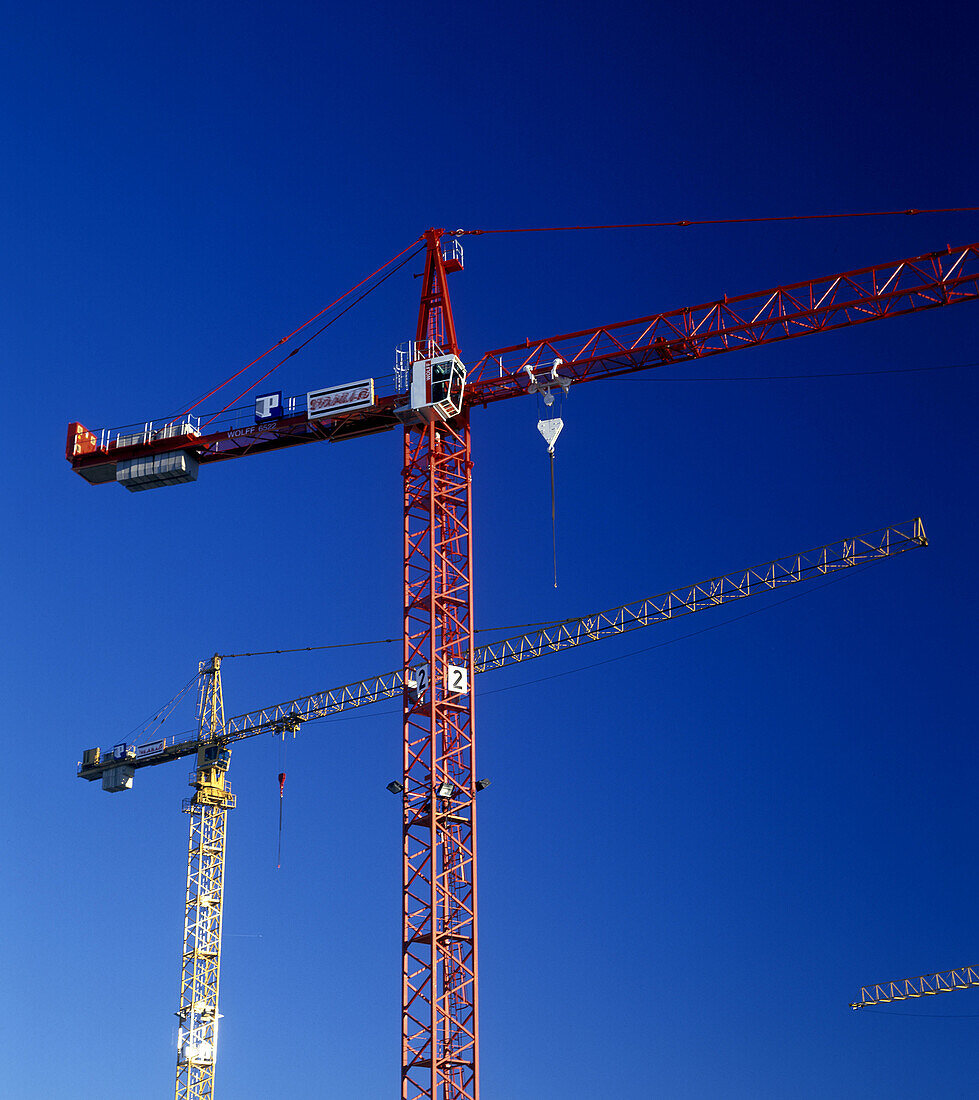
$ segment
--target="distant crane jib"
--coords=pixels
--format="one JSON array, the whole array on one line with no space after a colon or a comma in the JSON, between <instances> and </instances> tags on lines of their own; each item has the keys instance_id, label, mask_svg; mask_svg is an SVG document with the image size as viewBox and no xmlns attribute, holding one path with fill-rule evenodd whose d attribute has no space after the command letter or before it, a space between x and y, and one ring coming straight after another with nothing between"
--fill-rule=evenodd
<instances>
[{"instance_id":1,"label":"distant crane jib","mask_svg":"<svg viewBox=\"0 0 979 1100\"><path fill-rule=\"evenodd\" d=\"M927 545L922 519L917 519L832 543L652 597L483 645L475 650L473 664L477 674L622 634L778 588ZM224 719L222 742L229 745L264 733L297 732L299 725L395 697L404 691L404 670L395 670L373 677ZM196 753L201 743L199 734L174 734L158 753L132 759L133 767L153 766ZM99 778L99 771L79 765L79 775L91 779ZM99 755L111 761L111 749Z\"/></svg>"}]
</instances>

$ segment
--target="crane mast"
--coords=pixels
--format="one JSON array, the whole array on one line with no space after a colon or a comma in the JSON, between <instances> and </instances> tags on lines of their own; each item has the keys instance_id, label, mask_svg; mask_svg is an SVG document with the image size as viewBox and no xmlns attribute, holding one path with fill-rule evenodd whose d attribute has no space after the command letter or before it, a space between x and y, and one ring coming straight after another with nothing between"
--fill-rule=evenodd
<instances>
[{"instance_id":1,"label":"crane mast","mask_svg":"<svg viewBox=\"0 0 979 1100\"><path fill-rule=\"evenodd\" d=\"M467 410L449 420L436 416L406 425L404 436L404 683L413 667L428 668L427 684L404 692L403 741L402 1100L478 1100L476 837L474 773L472 535L470 422ZM435 362L458 353L439 232L426 233L426 266L416 336L416 356ZM446 384L432 370L431 387Z\"/></svg>"},{"instance_id":2,"label":"crane mast","mask_svg":"<svg viewBox=\"0 0 979 1100\"><path fill-rule=\"evenodd\" d=\"M235 797L230 791L226 777L231 753L224 741L225 730L220 655L200 664L199 733L196 767L190 778L195 794L182 805L190 819L178 1031L175 1100L213 1100L219 1014L218 1009L224 876L228 809L235 807Z\"/></svg>"}]
</instances>

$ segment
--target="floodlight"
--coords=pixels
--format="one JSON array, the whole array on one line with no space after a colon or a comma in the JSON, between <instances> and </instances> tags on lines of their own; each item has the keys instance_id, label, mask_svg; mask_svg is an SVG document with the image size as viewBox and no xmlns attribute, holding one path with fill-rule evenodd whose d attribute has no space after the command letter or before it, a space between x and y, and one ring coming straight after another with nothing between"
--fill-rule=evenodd
<instances>
[{"instance_id":1,"label":"floodlight","mask_svg":"<svg viewBox=\"0 0 979 1100\"><path fill-rule=\"evenodd\" d=\"M447 799L452 798L455 792L455 786L450 782L446 781L441 784L438 789L437 794L439 798Z\"/></svg>"},{"instance_id":2,"label":"floodlight","mask_svg":"<svg viewBox=\"0 0 979 1100\"><path fill-rule=\"evenodd\" d=\"M490 785L491 780L487 778L484 778L476 780L475 785L475 791L480 792Z\"/></svg>"},{"instance_id":3,"label":"floodlight","mask_svg":"<svg viewBox=\"0 0 979 1100\"><path fill-rule=\"evenodd\" d=\"M395 794L403 792L405 786L400 781L394 780L386 785L386 789Z\"/></svg>"}]
</instances>

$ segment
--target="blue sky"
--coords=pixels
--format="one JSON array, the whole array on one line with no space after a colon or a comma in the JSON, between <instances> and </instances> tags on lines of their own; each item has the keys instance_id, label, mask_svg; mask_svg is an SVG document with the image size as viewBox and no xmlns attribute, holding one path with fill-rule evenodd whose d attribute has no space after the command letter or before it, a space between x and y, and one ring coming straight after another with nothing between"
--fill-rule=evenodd
<instances>
[{"instance_id":1,"label":"blue sky","mask_svg":"<svg viewBox=\"0 0 979 1100\"><path fill-rule=\"evenodd\" d=\"M5 1096L107 1100L165 1095L172 1084L185 866L187 771L181 764L138 774L132 792L110 796L73 775L83 748L116 743L183 686L206 655L392 637L400 624L400 441L395 434L205 468L195 485L136 495L83 483L62 458L67 422L105 427L165 416L215 385L433 225L479 229L976 205L975 77L961 51L976 29L957 6L842 5L755 14L732 5L425 6L39 4L6 15L0 64L7 418L4 676L9 755L2 901ZM866 982L974 963L974 599L976 306L963 305L572 391L556 456L559 589L552 588L548 464L530 400L474 412L477 627L582 614L922 514L933 545L789 601L718 611L482 680L477 701L478 771L494 781L480 797L481 1010L484 1095L505 1100L972 1096L976 991L855 1015L846 1007ZM401 767L399 715L383 704L372 714L310 726L287 748L257 738L234 753L218 1089L234 1097L390 1097L399 1086L399 804L383 788ZM959 215L466 239L466 268L451 284L464 359L487 349L979 239L979 216ZM394 345L413 335L419 285L407 267L278 372L286 394L392 371ZM232 713L397 667L399 645L227 662L225 703ZM278 770L287 770L283 869L275 871Z\"/></svg>"}]
</instances>

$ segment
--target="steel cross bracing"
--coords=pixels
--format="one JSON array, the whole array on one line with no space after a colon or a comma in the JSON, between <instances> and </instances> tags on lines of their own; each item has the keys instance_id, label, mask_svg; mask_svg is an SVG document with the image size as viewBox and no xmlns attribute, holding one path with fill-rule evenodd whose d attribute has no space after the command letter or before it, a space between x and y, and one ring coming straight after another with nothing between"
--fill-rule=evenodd
<instances>
[{"instance_id":1,"label":"steel cross bracing","mask_svg":"<svg viewBox=\"0 0 979 1100\"><path fill-rule=\"evenodd\" d=\"M561 359L560 373L573 385L910 313L979 299L979 242L733 297L493 350L482 355L469 370L464 399L467 408L531 392L531 373L551 368L555 359ZM336 441L399 427L395 409L404 402L403 394L381 394L372 407L324 420L308 420L305 394L291 400L292 410L280 420L255 425L251 408L231 411L228 423L214 420L210 432L176 439L171 421L147 422L138 427L90 432L77 422L69 426L66 456L76 471L96 485L114 480L116 463L123 459L165 453L178 446L191 449L201 464L319 441ZM442 348L455 341L455 331L441 323L437 312L446 300L443 265L441 284L426 279L423 306L430 314L418 343L430 340ZM430 230L425 236L430 250L440 231Z\"/></svg>"},{"instance_id":2,"label":"steel cross bracing","mask_svg":"<svg viewBox=\"0 0 979 1100\"><path fill-rule=\"evenodd\" d=\"M404 437L404 671L422 664L430 670L426 689L404 693L403 737L402 1100L478 1100L476 842L474 767L472 563L471 461L468 413L451 420L406 425ZM458 353L439 234L427 235L427 255L416 342L429 352Z\"/></svg>"},{"instance_id":3,"label":"steel cross bracing","mask_svg":"<svg viewBox=\"0 0 979 1100\"><path fill-rule=\"evenodd\" d=\"M621 606L545 626L537 630L489 643L475 649L472 667L476 674L604 639L778 588L895 555L928 544L922 520L917 519L829 544ZM402 695L405 679L402 668L363 680L294 699L225 719L223 744L230 745L241 740L268 733L295 732L303 724ZM198 730L171 735L153 755L137 756L135 744L130 762L136 768L153 766L196 753L201 743ZM79 766L79 776L92 780L99 778L104 768L114 766L110 748L102 753L106 765Z\"/></svg>"},{"instance_id":4,"label":"steel cross bracing","mask_svg":"<svg viewBox=\"0 0 979 1100\"><path fill-rule=\"evenodd\" d=\"M200 743L197 768L190 778L196 793L183 804L190 820L180 998L179 1005L175 1100L209 1100L213 1098L219 1015L218 1006L227 812L235 803L226 781L228 751L220 752L225 727L219 656L200 666Z\"/></svg>"},{"instance_id":5,"label":"steel cross bracing","mask_svg":"<svg viewBox=\"0 0 979 1100\"><path fill-rule=\"evenodd\" d=\"M535 657L548 650L555 651L661 622L816 576L827 575L928 543L920 517L912 521L772 561L768 563L583 618L553 625L533 635L526 635L481 647L476 653L475 668L477 672Z\"/></svg>"},{"instance_id":6,"label":"steel cross bracing","mask_svg":"<svg viewBox=\"0 0 979 1100\"><path fill-rule=\"evenodd\" d=\"M861 1000L850 1005L853 1010L866 1006L939 994L945 992L979 986L979 970L970 966L941 972L862 987Z\"/></svg>"},{"instance_id":7,"label":"steel cross bracing","mask_svg":"<svg viewBox=\"0 0 979 1100\"><path fill-rule=\"evenodd\" d=\"M716 354L972 300L979 298L979 243L952 249L716 301L486 352L472 368L467 386L468 404L483 404L527 391L530 381L526 369L550 368L555 359L561 359L560 373L573 384L711 356Z\"/></svg>"}]
</instances>

